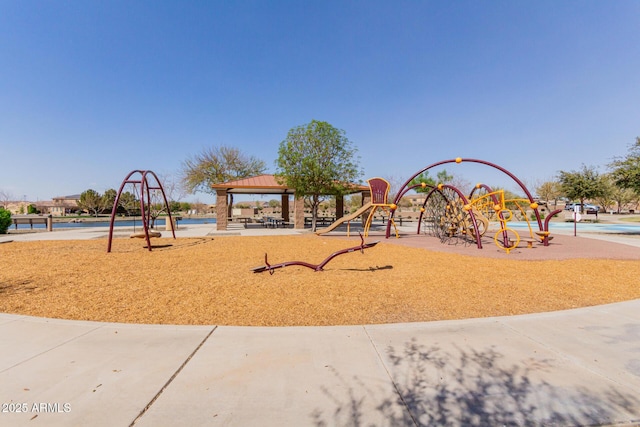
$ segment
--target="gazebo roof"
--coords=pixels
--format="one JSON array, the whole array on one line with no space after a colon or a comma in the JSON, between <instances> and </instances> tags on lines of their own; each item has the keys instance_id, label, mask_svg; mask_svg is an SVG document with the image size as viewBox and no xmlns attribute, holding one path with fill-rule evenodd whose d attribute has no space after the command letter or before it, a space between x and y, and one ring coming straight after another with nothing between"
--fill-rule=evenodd
<instances>
[{"instance_id":1,"label":"gazebo roof","mask_svg":"<svg viewBox=\"0 0 640 427\"><path fill-rule=\"evenodd\" d=\"M219 184L212 185L211 188L215 190L225 190L229 193L236 194L294 194L294 190L284 185L279 184L276 180L274 175L265 174L259 176L242 179Z\"/></svg>"},{"instance_id":2,"label":"gazebo roof","mask_svg":"<svg viewBox=\"0 0 640 427\"><path fill-rule=\"evenodd\" d=\"M219 184L211 185L212 190L225 190L229 193L234 194L293 194L295 193L294 189L278 183L274 175L266 174ZM368 190L370 187L357 184L353 184L354 192L358 192Z\"/></svg>"}]
</instances>

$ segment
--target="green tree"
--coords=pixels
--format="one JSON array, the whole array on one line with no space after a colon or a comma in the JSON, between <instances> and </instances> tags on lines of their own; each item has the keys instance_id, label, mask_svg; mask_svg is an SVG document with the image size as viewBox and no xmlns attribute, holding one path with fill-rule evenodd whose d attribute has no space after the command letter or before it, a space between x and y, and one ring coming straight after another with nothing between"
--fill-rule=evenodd
<instances>
[{"instance_id":1,"label":"green tree","mask_svg":"<svg viewBox=\"0 0 640 427\"><path fill-rule=\"evenodd\" d=\"M615 186L613 193L612 198L616 205L616 210L619 215L623 207L629 204L637 204L640 197L634 190L627 188L622 188Z\"/></svg>"},{"instance_id":2,"label":"green tree","mask_svg":"<svg viewBox=\"0 0 640 427\"><path fill-rule=\"evenodd\" d=\"M572 200L578 200L581 205L581 211L586 200L601 197L605 194L606 188L602 177L593 166L589 167L583 165L580 171L559 171L559 180L563 194L568 198Z\"/></svg>"},{"instance_id":3,"label":"green tree","mask_svg":"<svg viewBox=\"0 0 640 427\"><path fill-rule=\"evenodd\" d=\"M268 206L272 208L280 207L281 206L281 202L279 200L275 199L270 199L268 202Z\"/></svg>"},{"instance_id":4,"label":"green tree","mask_svg":"<svg viewBox=\"0 0 640 427\"><path fill-rule=\"evenodd\" d=\"M0 234L6 234L9 227L10 227L11 223L11 211L7 210L2 207L0 207Z\"/></svg>"},{"instance_id":5,"label":"green tree","mask_svg":"<svg viewBox=\"0 0 640 427\"><path fill-rule=\"evenodd\" d=\"M102 198L100 194L93 189L89 189L82 193L81 193L79 201L77 203L80 208L94 214L97 217L102 207Z\"/></svg>"},{"instance_id":6,"label":"green tree","mask_svg":"<svg viewBox=\"0 0 640 427\"><path fill-rule=\"evenodd\" d=\"M191 193L200 191L213 194L212 185L263 174L266 169L264 161L245 154L236 148L224 146L208 148L182 163L182 182L186 190ZM233 195L228 193L228 214L230 217L233 203Z\"/></svg>"},{"instance_id":7,"label":"green tree","mask_svg":"<svg viewBox=\"0 0 640 427\"><path fill-rule=\"evenodd\" d=\"M27 214L36 214L40 213L36 206L33 204L29 204L27 207Z\"/></svg>"},{"instance_id":8,"label":"green tree","mask_svg":"<svg viewBox=\"0 0 640 427\"><path fill-rule=\"evenodd\" d=\"M117 195L117 191L114 189L109 189L105 191L105 192L101 197L101 209L102 211L106 210L111 211Z\"/></svg>"},{"instance_id":9,"label":"green tree","mask_svg":"<svg viewBox=\"0 0 640 427\"><path fill-rule=\"evenodd\" d=\"M358 194L354 194L350 196L349 197L345 204L345 206L349 206L349 212L354 212L357 210L362 207L362 195L363 194L359 193Z\"/></svg>"},{"instance_id":10,"label":"green tree","mask_svg":"<svg viewBox=\"0 0 640 427\"><path fill-rule=\"evenodd\" d=\"M615 184L615 181L611 175L612 174L604 174L601 176L604 192L599 196L595 197L595 200L599 206L602 206L606 212L611 210L612 206L616 203L616 198L624 198L623 192L629 192L634 193L632 191L627 189L623 189Z\"/></svg>"},{"instance_id":11,"label":"green tree","mask_svg":"<svg viewBox=\"0 0 640 427\"><path fill-rule=\"evenodd\" d=\"M553 201L554 210L556 208L558 199L562 196L562 191L561 184L557 181L546 181L541 184L535 189L536 193L540 198L548 203Z\"/></svg>"},{"instance_id":12,"label":"green tree","mask_svg":"<svg viewBox=\"0 0 640 427\"><path fill-rule=\"evenodd\" d=\"M451 182L454 178L454 176L447 173L448 172L444 169L436 173L437 180L430 176L428 170L415 177L409 184L409 186L420 185L423 183L427 184L430 187L417 187L413 190L419 193L426 193L430 191L431 187L435 186L440 183L445 184Z\"/></svg>"},{"instance_id":13,"label":"green tree","mask_svg":"<svg viewBox=\"0 0 640 427\"><path fill-rule=\"evenodd\" d=\"M312 218L312 231L316 230L318 207L324 195L343 196L347 191L351 183L359 179L363 173L360 168L356 156L357 150L346 137L344 131L335 128L327 122L312 120L310 123L293 128L289 132L285 140L280 143L276 164L277 168L276 177L279 182L284 183L295 191L297 197L304 196L308 201L311 208Z\"/></svg>"},{"instance_id":14,"label":"green tree","mask_svg":"<svg viewBox=\"0 0 640 427\"><path fill-rule=\"evenodd\" d=\"M442 183L445 184L452 182L454 180L454 176L447 173L446 169L443 169L436 174L438 181L438 183Z\"/></svg>"},{"instance_id":15,"label":"green tree","mask_svg":"<svg viewBox=\"0 0 640 427\"><path fill-rule=\"evenodd\" d=\"M181 211L182 205L181 203L176 201L171 200L169 201L169 205L170 211L173 213L171 214L176 213Z\"/></svg>"},{"instance_id":16,"label":"green tree","mask_svg":"<svg viewBox=\"0 0 640 427\"><path fill-rule=\"evenodd\" d=\"M125 211L128 217L138 212L140 208L139 201L133 193L126 191L128 192L121 193L119 200L119 204Z\"/></svg>"},{"instance_id":17,"label":"green tree","mask_svg":"<svg viewBox=\"0 0 640 427\"><path fill-rule=\"evenodd\" d=\"M425 193L431 190L431 188L437 184L435 179L429 175L429 171L426 171L413 178L409 184L409 187L414 186L422 185L423 183L427 185L427 187L417 187L413 190L419 193Z\"/></svg>"},{"instance_id":18,"label":"green tree","mask_svg":"<svg viewBox=\"0 0 640 427\"><path fill-rule=\"evenodd\" d=\"M630 146L628 154L626 156L617 158L608 165L611 170L611 175L617 185L623 188L629 188L640 194L640 137L637 137L635 143Z\"/></svg>"}]
</instances>

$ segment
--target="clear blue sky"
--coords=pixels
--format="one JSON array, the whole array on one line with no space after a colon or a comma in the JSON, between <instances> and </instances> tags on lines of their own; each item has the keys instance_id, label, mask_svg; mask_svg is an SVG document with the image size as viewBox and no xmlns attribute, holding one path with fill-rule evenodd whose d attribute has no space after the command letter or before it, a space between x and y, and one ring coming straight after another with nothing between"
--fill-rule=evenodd
<instances>
[{"instance_id":1,"label":"clear blue sky","mask_svg":"<svg viewBox=\"0 0 640 427\"><path fill-rule=\"evenodd\" d=\"M272 173L278 147L291 128L317 119L341 128L358 149L366 177L379 176L401 182L431 163L460 156L494 161L529 183L553 178L559 170L577 170L582 164L599 166L602 173L613 157L624 155L640 133L640 1L341 1L159 1L127 1L0 0L0 190L31 201L78 193L90 188L100 191L118 187L129 170L150 169L161 175L178 176L183 161L209 146L229 145L264 160ZM487 170L454 164L446 169L471 181L510 186ZM201 194L189 198L212 202L214 198Z\"/></svg>"}]
</instances>

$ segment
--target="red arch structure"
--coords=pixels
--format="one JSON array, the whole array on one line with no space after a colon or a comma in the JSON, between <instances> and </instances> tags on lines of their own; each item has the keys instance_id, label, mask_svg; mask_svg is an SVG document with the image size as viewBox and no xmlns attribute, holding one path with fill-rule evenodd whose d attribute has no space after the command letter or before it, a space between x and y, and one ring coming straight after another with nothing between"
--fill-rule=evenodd
<instances>
[{"instance_id":1,"label":"red arch structure","mask_svg":"<svg viewBox=\"0 0 640 427\"><path fill-rule=\"evenodd\" d=\"M135 190L137 184L139 189L140 199L140 210L142 218L143 228L148 250L152 250L150 240L149 227L151 216L151 190L160 190L167 210L168 220L170 222L172 234L174 239L176 239L174 225L169 206L164 190L157 176L153 171L147 170L134 170L128 174L122 183L115 198L110 219L110 225L107 252L111 252L114 222L121 194L126 184L132 184ZM135 179L131 177L139 173L139 178ZM153 179L152 186L149 182L149 176Z\"/></svg>"},{"instance_id":2,"label":"red arch structure","mask_svg":"<svg viewBox=\"0 0 640 427\"><path fill-rule=\"evenodd\" d=\"M401 199L407 192L416 187L415 185L410 186L410 183L421 174L435 167L445 164L454 163L458 164L466 162L482 164L498 170L510 177L522 190L531 203L535 203L533 197L522 181L516 177L513 173L502 167L488 161L470 158L455 158L434 163L424 168L413 175L402 185L395 198L394 203L397 206ZM548 222L551 217L561 211L555 211L551 213L543 223L541 217L537 208L534 211L540 231L544 231L548 232ZM390 229L391 221L387 221L386 238L390 238ZM390 220L396 214L394 209L390 215ZM478 248L482 247L479 239L477 240ZM548 240L545 236L544 245L548 245ZM463 200L466 200L463 195ZM471 216L473 221L473 214Z\"/></svg>"}]
</instances>

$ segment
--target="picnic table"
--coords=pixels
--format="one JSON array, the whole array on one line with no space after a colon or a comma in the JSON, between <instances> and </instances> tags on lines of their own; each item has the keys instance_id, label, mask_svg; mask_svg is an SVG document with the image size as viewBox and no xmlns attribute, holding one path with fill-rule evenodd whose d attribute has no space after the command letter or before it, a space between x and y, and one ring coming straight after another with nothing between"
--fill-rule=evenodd
<instances>
[{"instance_id":1,"label":"picnic table","mask_svg":"<svg viewBox=\"0 0 640 427\"><path fill-rule=\"evenodd\" d=\"M321 217L317 217L316 225L324 226L329 225L336 221L336 217L329 217L319 216ZM311 217L305 217L305 225L309 225L313 222Z\"/></svg>"},{"instance_id":2,"label":"picnic table","mask_svg":"<svg viewBox=\"0 0 640 427\"><path fill-rule=\"evenodd\" d=\"M287 225L283 218L279 217L264 217L264 219L263 226L269 228L276 228L283 227Z\"/></svg>"}]
</instances>

